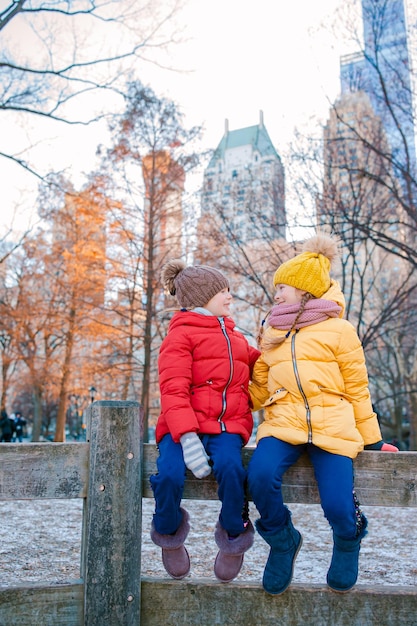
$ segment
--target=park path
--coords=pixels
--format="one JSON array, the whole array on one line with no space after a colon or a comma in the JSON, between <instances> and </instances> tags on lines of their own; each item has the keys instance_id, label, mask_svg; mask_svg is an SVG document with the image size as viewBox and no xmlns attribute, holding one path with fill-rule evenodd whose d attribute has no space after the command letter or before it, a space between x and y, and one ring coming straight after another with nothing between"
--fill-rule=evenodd
<instances>
[{"instance_id":1,"label":"park path","mask_svg":"<svg viewBox=\"0 0 417 626\"><path fill-rule=\"evenodd\" d=\"M42 581L64 583L79 576L80 547L82 504L80 500L39 500L35 501L0 501L1 536L0 545L0 585L14 585L18 583ZM358 583L417 586L417 525L415 508L405 508L363 507L369 519L369 533L362 543ZM330 530L319 505L292 505L293 521L303 534L304 542L296 562L293 581L325 584L327 569L330 563L332 544ZM214 578L212 569L217 549L213 536L219 509L219 502L187 501L184 505L189 511L191 518L191 530L187 544L192 563L190 576ZM142 574L149 576L166 576L161 562L160 551L150 540L149 533L153 509L153 500L146 499L143 503L143 527ZM269 548L257 534L254 545L247 555L238 580L260 581ZM257 516L256 508L251 503L251 520L255 520Z\"/></svg>"}]
</instances>

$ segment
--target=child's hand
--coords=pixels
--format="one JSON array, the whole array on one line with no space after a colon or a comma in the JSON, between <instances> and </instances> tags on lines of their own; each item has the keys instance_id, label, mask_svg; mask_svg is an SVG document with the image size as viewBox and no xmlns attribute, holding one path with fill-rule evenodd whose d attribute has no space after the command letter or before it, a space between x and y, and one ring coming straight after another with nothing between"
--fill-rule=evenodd
<instances>
[{"instance_id":1,"label":"child's hand","mask_svg":"<svg viewBox=\"0 0 417 626\"><path fill-rule=\"evenodd\" d=\"M384 442L381 448L381 451L386 452L399 452L399 449L395 445Z\"/></svg>"},{"instance_id":2,"label":"child's hand","mask_svg":"<svg viewBox=\"0 0 417 626\"><path fill-rule=\"evenodd\" d=\"M365 445L364 448L366 450L374 450L386 452L399 452L399 449L395 446L391 444L387 443L382 440L378 442L377 443Z\"/></svg>"},{"instance_id":3,"label":"child's hand","mask_svg":"<svg viewBox=\"0 0 417 626\"><path fill-rule=\"evenodd\" d=\"M211 468L208 462L209 458L199 437L195 432L190 432L180 436L180 441L183 451L184 461L188 469L198 478L202 478L208 476L211 472Z\"/></svg>"}]
</instances>

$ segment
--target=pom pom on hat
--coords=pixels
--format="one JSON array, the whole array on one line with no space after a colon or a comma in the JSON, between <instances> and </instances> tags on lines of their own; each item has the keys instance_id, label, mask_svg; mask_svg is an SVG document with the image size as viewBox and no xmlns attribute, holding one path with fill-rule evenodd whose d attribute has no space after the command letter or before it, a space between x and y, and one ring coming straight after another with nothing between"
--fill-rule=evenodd
<instances>
[{"instance_id":1,"label":"pom pom on hat","mask_svg":"<svg viewBox=\"0 0 417 626\"><path fill-rule=\"evenodd\" d=\"M310 293L315 297L319 298L329 289L331 281L330 276L330 269L332 264L338 257L338 240L325 233L321 232L305 241L302 247L302 253L285 262L276 270L273 280L274 286L281 284L286 284Z\"/></svg>"},{"instance_id":2,"label":"pom pom on hat","mask_svg":"<svg viewBox=\"0 0 417 626\"><path fill-rule=\"evenodd\" d=\"M204 307L215 295L225 288L229 288L229 282L225 276L217 269L205 265L187 266L181 259L176 259L169 262L163 267L161 275L161 280L164 287L171 295L175 295L181 307L186 308Z\"/></svg>"}]
</instances>

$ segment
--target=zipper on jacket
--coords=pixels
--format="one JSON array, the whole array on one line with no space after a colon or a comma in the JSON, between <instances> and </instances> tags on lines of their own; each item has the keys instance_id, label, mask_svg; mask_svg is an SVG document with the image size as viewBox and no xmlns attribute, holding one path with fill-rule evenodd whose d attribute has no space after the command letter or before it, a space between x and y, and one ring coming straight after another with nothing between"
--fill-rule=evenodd
<instances>
[{"instance_id":1,"label":"zipper on jacket","mask_svg":"<svg viewBox=\"0 0 417 626\"><path fill-rule=\"evenodd\" d=\"M226 396L227 390L232 380L234 367L233 366L233 362L231 346L230 339L227 333L226 327L223 318L218 318L220 325L222 331L225 337L227 343L228 351L229 358L230 370L229 378L223 390L222 395L222 410L217 420L220 424L222 433L226 430L225 425L222 419L225 413L227 406Z\"/></svg>"},{"instance_id":2,"label":"zipper on jacket","mask_svg":"<svg viewBox=\"0 0 417 626\"><path fill-rule=\"evenodd\" d=\"M298 388L303 399L306 412L306 418L308 429L308 443L311 444L312 442L311 412L307 398L302 387L297 365L295 347L295 339L298 332L298 328L294 333L291 340L291 350L293 365L294 372Z\"/></svg>"}]
</instances>

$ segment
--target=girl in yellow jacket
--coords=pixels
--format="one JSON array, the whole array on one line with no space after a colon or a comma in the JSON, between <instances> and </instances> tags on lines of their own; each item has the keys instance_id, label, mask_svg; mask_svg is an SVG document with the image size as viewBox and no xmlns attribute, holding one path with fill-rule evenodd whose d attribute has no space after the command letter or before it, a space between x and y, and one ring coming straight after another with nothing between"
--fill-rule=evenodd
<instances>
[{"instance_id":1,"label":"girl in yellow jacket","mask_svg":"<svg viewBox=\"0 0 417 626\"><path fill-rule=\"evenodd\" d=\"M346 592L354 586L357 579L360 542L366 532L367 520L361 510L354 491L353 460L363 448L397 452L395 447L383 442L376 415L373 411L368 386L368 378L362 345L353 326L342 317L344 310L344 297L337 282L330 278L331 263L337 256L337 241L325 234L318 234L304 243L303 252L280 266L274 274L275 302L261 340L262 353L255 365L250 390L255 410L264 408L264 420L258 428L257 445L248 469L249 489L261 518L255 523L259 533L271 547L263 578L264 590L275 595L285 592L291 581L295 559L302 544L301 533L292 525L290 512L283 502L281 487L283 474L306 450L313 465L324 513L333 531L334 546L331 564L327 576L327 584L333 591Z\"/></svg>"}]
</instances>

